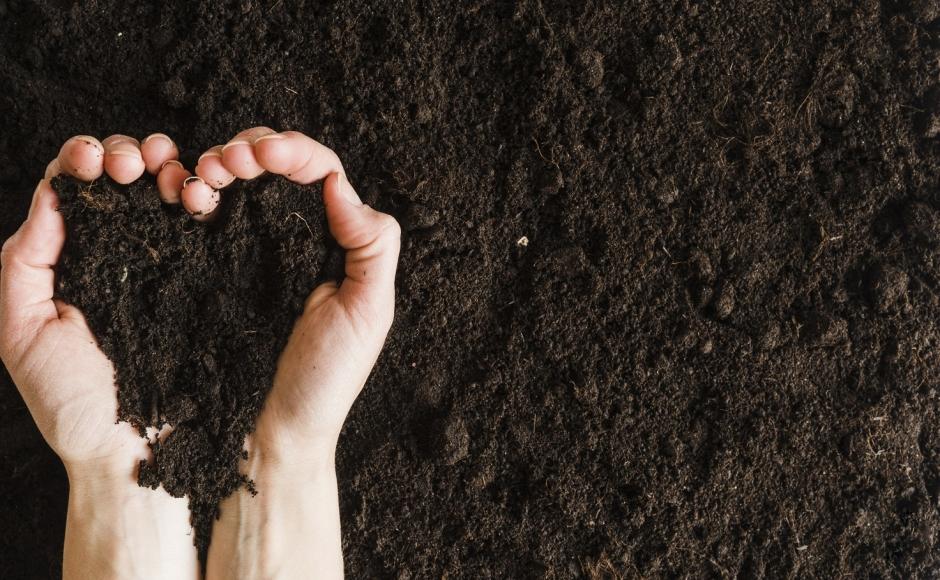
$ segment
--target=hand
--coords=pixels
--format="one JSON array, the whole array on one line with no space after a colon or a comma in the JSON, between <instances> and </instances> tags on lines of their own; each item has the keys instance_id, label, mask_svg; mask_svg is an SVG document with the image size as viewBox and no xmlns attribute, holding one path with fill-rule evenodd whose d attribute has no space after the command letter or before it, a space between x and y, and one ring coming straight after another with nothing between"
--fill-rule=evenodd
<instances>
[{"instance_id":1,"label":"hand","mask_svg":"<svg viewBox=\"0 0 940 580\"><path fill-rule=\"evenodd\" d=\"M0 355L46 441L63 461L70 481L70 497L63 565L65 578L148 577L186 578L198 576L198 564L190 533L186 500L172 498L162 490L140 489L135 482L139 461L151 458L147 443L130 424L117 422L117 401L113 367L98 347L80 311L54 298L54 270L66 236L64 221L57 211L58 199L48 179L62 171L86 182L100 177L105 170L116 182L131 183L146 171L157 172L178 154L170 138L156 134L139 146L135 139L115 134L102 143L91 137L79 136L67 141L35 190L27 221L3 246L0 262ZM163 182L179 168L172 164Z\"/></svg>"},{"instance_id":2,"label":"hand","mask_svg":"<svg viewBox=\"0 0 940 580\"><path fill-rule=\"evenodd\" d=\"M210 220L218 198L211 186L222 187L236 178L252 179L266 170L302 184L323 180L324 203L331 234L346 251L345 279L340 284L324 283L310 295L278 364L273 387L258 418L255 431L246 439L247 458L242 470L257 484L257 497L242 489L221 504L221 518L215 525L208 559L207 578L268 577L308 578L315 572L318 579L343 576L338 507L333 457L337 440L347 413L362 388L382 348L394 315L394 281L400 244L400 227L392 217L362 204L333 151L298 132L277 133L262 127L242 132L223 147L214 147L204 154L196 168L197 177L187 181L182 193L183 206Z\"/></svg>"}]
</instances>

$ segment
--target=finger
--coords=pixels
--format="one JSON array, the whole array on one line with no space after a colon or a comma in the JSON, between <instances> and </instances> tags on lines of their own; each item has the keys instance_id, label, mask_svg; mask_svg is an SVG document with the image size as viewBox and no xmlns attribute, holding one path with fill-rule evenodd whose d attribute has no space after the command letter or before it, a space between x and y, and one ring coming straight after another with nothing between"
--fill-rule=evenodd
<instances>
[{"instance_id":1,"label":"finger","mask_svg":"<svg viewBox=\"0 0 940 580\"><path fill-rule=\"evenodd\" d=\"M14 344L28 343L30 339L29 333L38 331L42 324L57 317L56 309L52 299L54 291L54 274L53 267L57 262L66 236L63 218L57 211L58 199L48 180L43 178L35 190L31 207L27 219L17 232L4 244L0 259L0 337L4 342L10 340Z\"/></svg>"},{"instance_id":2,"label":"finger","mask_svg":"<svg viewBox=\"0 0 940 580\"><path fill-rule=\"evenodd\" d=\"M146 138L140 145L141 152L147 172L153 175L157 175L161 170L167 161L178 159L179 153L178 147L167 135L160 133L154 133Z\"/></svg>"},{"instance_id":3,"label":"finger","mask_svg":"<svg viewBox=\"0 0 940 580\"><path fill-rule=\"evenodd\" d=\"M59 163L58 158L54 159L47 165L44 176L45 179L49 179L58 175L62 172Z\"/></svg>"},{"instance_id":4,"label":"finger","mask_svg":"<svg viewBox=\"0 0 940 580\"><path fill-rule=\"evenodd\" d=\"M223 166L239 179L253 179L262 174L265 170L256 159L253 146L258 137L275 133L272 129L265 127L256 127L241 132L221 148Z\"/></svg>"},{"instance_id":5,"label":"finger","mask_svg":"<svg viewBox=\"0 0 940 580\"><path fill-rule=\"evenodd\" d=\"M291 131L280 133L273 133L259 137L255 142L255 156L260 165L267 171L284 176L297 183L306 184L326 178L330 173L345 173L340 160L332 150L302 133Z\"/></svg>"},{"instance_id":6,"label":"finger","mask_svg":"<svg viewBox=\"0 0 940 580\"><path fill-rule=\"evenodd\" d=\"M222 146L214 146L201 155L195 169L196 175L201 178L212 187L216 189L220 189L225 187L235 180L235 175L226 168L222 162Z\"/></svg>"},{"instance_id":7,"label":"finger","mask_svg":"<svg viewBox=\"0 0 940 580\"><path fill-rule=\"evenodd\" d=\"M165 203L172 204L177 204L181 202L181 195L185 180L193 175L179 162L173 158L164 162L162 168L157 175L156 180L161 200Z\"/></svg>"},{"instance_id":8,"label":"finger","mask_svg":"<svg viewBox=\"0 0 940 580\"><path fill-rule=\"evenodd\" d=\"M79 135L71 138L65 142L59 152L57 159L60 171L68 174L82 181L91 181L100 177L104 169L104 148L101 142L90 136Z\"/></svg>"},{"instance_id":9,"label":"finger","mask_svg":"<svg viewBox=\"0 0 940 580\"><path fill-rule=\"evenodd\" d=\"M341 247L346 250L345 277L338 292L347 305L385 322L387 326L391 324L394 308L394 283L400 247L400 226L394 218L362 204L353 188L342 174L334 173L326 179L323 190L324 202L330 231Z\"/></svg>"},{"instance_id":10,"label":"finger","mask_svg":"<svg viewBox=\"0 0 940 580\"><path fill-rule=\"evenodd\" d=\"M123 135L113 135L102 141L105 151L104 168L108 175L116 182L122 184L129 184L142 176L146 168L139 144L136 139Z\"/></svg>"},{"instance_id":11,"label":"finger","mask_svg":"<svg viewBox=\"0 0 940 580\"><path fill-rule=\"evenodd\" d=\"M220 198L219 192L211 187L200 177L189 177L184 181L181 196L182 205L193 217L196 221L209 221L212 217L219 204Z\"/></svg>"}]
</instances>

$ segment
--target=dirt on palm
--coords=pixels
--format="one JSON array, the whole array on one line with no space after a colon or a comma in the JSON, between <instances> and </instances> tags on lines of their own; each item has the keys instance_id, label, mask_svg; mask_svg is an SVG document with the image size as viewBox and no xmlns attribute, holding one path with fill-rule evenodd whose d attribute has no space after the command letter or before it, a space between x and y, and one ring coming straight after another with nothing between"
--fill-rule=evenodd
<instances>
[{"instance_id":1,"label":"dirt on palm","mask_svg":"<svg viewBox=\"0 0 940 580\"><path fill-rule=\"evenodd\" d=\"M933 578L940 572L940 131L940 9L934 0L694 2L680 1L468 3L241 1L137 5L0 0L0 112L7 121L0 137L0 238L11 234L23 219L35 181L68 135L166 132L182 143L189 166L199 152L252 125L304 130L338 151L355 186L404 225L396 322L375 372L348 419L337 454L347 571L350 577L840 577ZM39 436L11 382L0 382L0 575L7 579L58 576L68 481Z\"/></svg>"}]
</instances>

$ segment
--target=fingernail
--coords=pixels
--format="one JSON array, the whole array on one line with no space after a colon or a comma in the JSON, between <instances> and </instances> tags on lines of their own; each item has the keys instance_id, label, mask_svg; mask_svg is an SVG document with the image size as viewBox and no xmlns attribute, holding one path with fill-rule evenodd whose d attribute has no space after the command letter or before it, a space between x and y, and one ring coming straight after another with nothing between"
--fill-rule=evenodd
<instances>
[{"instance_id":1,"label":"fingernail","mask_svg":"<svg viewBox=\"0 0 940 580\"><path fill-rule=\"evenodd\" d=\"M201 155L197 160L197 164L202 161L202 159L208 156L213 156L221 158L221 154L220 150L208 150Z\"/></svg>"},{"instance_id":2,"label":"fingernail","mask_svg":"<svg viewBox=\"0 0 940 580\"><path fill-rule=\"evenodd\" d=\"M237 140L233 140L226 144L222 147L221 151L225 151L227 148L238 145L251 145L247 140L239 139Z\"/></svg>"},{"instance_id":3,"label":"fingernail","mask_svg":"<svg viewBox=\"0 0 940 580\"><path fill-rule=\"evenodd\" d=\"M33 215L33 214L41 196L41 191L43 183L46 180L41 180L34 191L30 206L28 212L28 217Z\"/></svg>"},{"instance_id":4,"label":"fingernail","mask_svg":"<svg viewBox=\"0 0 940 580\"><path fill-rule=\"evenodd\" d=\"M349 203L356 206L363 206L361 200L345 176L340 173L338 177L340 192Z\"/></svg>"},{"instance_id":5,"label":"fingernail","mask_svg":"<svg viewBox=\"0 0 940 580\"><path fill-rule=\"evenodd\" d=\"M139 148L140 142L136 139L132 137L125 135L119 134L115 134L110 136L102 141L102 144L107 148L113 145L116 145L122 143L132 143Z\"/></svg>"},{"instance_id":6,"label":"fingernail","mask_svg":"<svg viewBox=\"0 0 940 580\"><path fill-rule=\"evenodd\" d=\"M84 135L80 135L73 138L76 140L91 146L101 151L103 150L103 145L94 138L89 136Z\"/></svg>"},{"instance_id":7,"label":"fingernail","mask_svg":"<svg viewBox=\"0 0 940 580\"><path fill-rule=\"evenodd\" d=\"M166 166L171 164L177 166L181 168L185 168L184 167L180 161L176 160L172 160L172 159L164 162L161 166L161 170L165 168Z\"/></svg>"},{"instance_id":8,"label":"fingernail","mask_svg":"<svg viewBox=\"0 0 940 580\"><path fill-rule=\"evenodd\" d=\"M122 149L112 150L107 153L110 155L115 155L132 157L136 159L142 160L142 155L139 149L135 148L133 149Z\"/></svg>"},{"instance_id":9,"label":"fingernail","mask_svg":"<svg viewBox=\"0 0 940 580\"><path fill-rule=\"evenodd\" d=\"M191 176L184 179L183 184L183 188L185 188L189 183L197 181L199 182L203 182L204 183L203 179L197 176Z\"/></svg>"},{"instance_id":10,"label":"fingernail","mask_svg":"<svg viewBox=\"0 0 940 580\"><path fill-rule=\"evenodd\" d=\"M253 142L257 143L264 140L281 140L286 138L285 136L278 133L274 133L265 135L258 138Z\"/></svg>"},{"instance_id":11,"label":"fingernail","mask_svg":"<svg viewBox=\"0 0 940 580\"><path fill-rule=\"evenodd\" d=\"M165 140L171 144L173 144L172 139L168 136L164 134L160 133L154 133L143 140L140 145L142 145L153 139L158 138Z\"/></svg>"}]
</instances>

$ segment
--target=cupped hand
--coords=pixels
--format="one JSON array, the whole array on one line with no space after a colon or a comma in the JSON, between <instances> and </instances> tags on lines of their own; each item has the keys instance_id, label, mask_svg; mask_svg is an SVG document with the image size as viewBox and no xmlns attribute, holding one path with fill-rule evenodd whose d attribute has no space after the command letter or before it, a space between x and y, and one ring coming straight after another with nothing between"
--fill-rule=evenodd
<instances>
[{"instance_id":1,"label":"cupped hand","mask_svg":"<svg viewBox=\"0 0 940 580\"><path fill-rule=\"evenodd\" d=\"M156 175L162 192L179 194L186 175L181 175L176 146L166 135L154 134L139 145L136 139L116 134L101 142L85 135L68 140L46 170L46 176L36 187L26 221L4 245L0 254L0 355L45 440L64 462L70 483L62 578L196 578L200 574L186 499L171 498L163 489L151 490L137 487L138 463L151 457L147 443L130 424L118 421L116 387L112 365L98 346L80 311L54 298L55 267L67 236L62 216L57 211L58 199L49 178L62 173L90 182L105 173L123 185L139 178L146 170Z\"/></svg>"},{"instance_id":2,"label":"cupped hand","mask_svg":"<svg viewBox=\"0 0 940 580\"><path fill-rule=\"evenodd\" d=\"M54 270L67 235L63 218L57 211L58 199L50 183L50 177L64 173L84 181L96 180L105 172L115 181L125 184L138 179L146 170L166 178L164 165L174 172L178 148L166 135L155 134L140 144L130 136L114 135L101 142L89 136L74 136L64 144L35 190L27 219L18 231L3 244L0 274L0 355L45 439L71 472L134 474L138 462L150 456L147 443L130 424L117 422L117 403L113 367L99 348L82 315L77 309L54 298Z\"/></svg>"},{"instance_id":3,"label":"cupped hand","mask_svg":"<svg viewBox=\"0 0 940 580\"><path fill-rule=\"evenodd\" d=\"M280 359L274 383L246 445L250 464L258 462L290 467L330 458L348 411L361 390L381 350L394 317L394 282L400 244L400 229L396 220L363 204L346 177L341 162L333 151L302 133L291 131L277 133L264 126L242 131L225 145L215 146L201 156L195 170L196 176L187 180L182 192L182 204L200 219L211 220L220 198L217 190L239 179L252 179L268 171L303 185L323 179L323 200L331 234L346 251L345 278L341 283L327 282L313 291Z\"/></svg>"},{"instance_id":4,"label":"cupped hand","mask_svg":"<svg viewBox=\"0 0 940 580\"><path fill-rule=\"evenodd\" d=\"M272 389L245 444L248 455L241 468L254 482L257 495L242 489L222 502L209 549L206 578L342 578L343 570L334 450L346 416L367 379L385 341L394 315L394 282L400 246L400 225L390 216L364 205L347 179L341 163L333 151L299 132L278 133L260 126L243 132L223 146L213 147L200 158L195 176L187 181L182 192L182 204L200 220L212 220L220 199L218 190L237 178L251 179L267 171L305 185L323 179L323 199L330 232L346 253L345 277L341 283L328 282L313 290L280 358Z\"/></svg>"}]
</instances>

